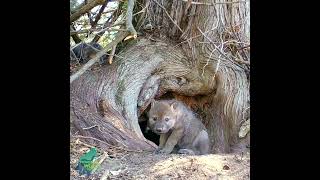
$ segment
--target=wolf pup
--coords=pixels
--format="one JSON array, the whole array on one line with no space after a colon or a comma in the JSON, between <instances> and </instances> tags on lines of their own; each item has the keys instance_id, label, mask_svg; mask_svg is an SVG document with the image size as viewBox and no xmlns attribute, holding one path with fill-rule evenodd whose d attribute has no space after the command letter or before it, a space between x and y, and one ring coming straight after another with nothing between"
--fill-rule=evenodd
<instances>
[{"instance_id":1,"label":"wolf pup","mask_svg":"<svg viewBox=\"0 0 320 180\"><path fill-rule=\"evenodd\" d=\"M192 111L183 104L183 103L176 100L163 100L157 101L153 100L151 103L151 107L149 112L149 116L148 125L153 132L160 135L159 147L156 151L156 153L161 153L168 154L175 151L173 150L177 149L179 154L199 155L208 154L209 150L209 139L208 134L205 127L199 119L195 117Z\"/></svg>"}]
</instances>

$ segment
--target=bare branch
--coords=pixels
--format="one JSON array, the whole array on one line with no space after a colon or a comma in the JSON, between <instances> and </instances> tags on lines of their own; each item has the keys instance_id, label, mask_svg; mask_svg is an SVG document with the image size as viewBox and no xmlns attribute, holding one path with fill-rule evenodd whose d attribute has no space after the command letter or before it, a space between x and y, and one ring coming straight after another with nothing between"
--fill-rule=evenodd
<instances>
[{"instance_id":1,"label":"bare branch","mask_svg":"<svg viewBox=\"0 0 320 180\"><path fill-rule=\"evenodd\" d=\"M77 12L73 13L70 17L70 21L71 23L73 22L79 18L84 14L88 12L93 8L98 5L102 5L105 1L106 0L92 0L85 5L80 8Z\"/></svg>"},{"instance_id":2,"label":"bare branch","mask_svg":"<svg viewBox=\"0 0 320 180\"><path fill-rule=\"evenodd\" d=\"M108 3L108 0L105 1L105 2L101 7L98 14L97 14L93 23L91 24L92 28L95 28L97 24L97 23L100 19L103 12Z\"/></svg>"},{"instance_id":3,"label":"bare branch","mask_svg":"<svg viewBox=\"0 0 320 180\"><path fill-rule=\"evenodd\" d=\"M146 0L145 5L140 12L144 13L141 15L140 16L137 22L137 26L136 27L138 28L138 32L139 31L142 25L145 21L147 17L146 16L148 6L149 8L150 0ZM134 15L135 16L137 13Z\"/></svg>"},{"instance_id":4,"label":"bare branch","mask_svg":"<svg viewBox=\"0 0 320 180\"><path fill-rule=\"evenodd\" d=\"M75 48L81 44L82 43L77 43L77 44L70 48L70 52L71 51Z\"/></svg>"},{"instance_id":5,"label":"bare branch","mask_svg":"<svg viewBox=\"0 0 320 180\"><path fill-rule=\"evenodd\" d=\"M217 71L218 73L218 71L220 64L221 61L220 56L222 55L219 55L217 64L216 65L216 66L213 77L212 78L214 81Z\"/></svg>"},{"instance_id":6,"label":"bare branch","mask_svg":"<svg viewBox=\"0 0 320 180\"><path fill-rule=\"evenodd\" d=\"M137 152L139 153L143 151L135 150L131 150L126 148L118 147L120 146L115 146L106 142L93 137L85 136L77 135L75 136L71 136L74 138L78 138L91 139L97 141L110 147L112 147L117 149L124 150L130 152Z\"/></svg>"},{"instance_id":7,"label":"bare branch","mask_svg":"<svg viewBox=\"0 0 320 180\"><path fill-rule=\"evenodd\" d=\"M208 3L197 2L191 1L191 4L194 5L205 5L212 6L222 4L230 4L241 3L245 3L249 1L240 1L226 2L222 2ZM190 0L181 0L184 2L188 2Z\"/></svg>"},{"instance_id":8,"label":"bare branch","mask_svg":"<svg viewBox=\"0 0 320 180\"><path fill-rule=\"evenodd\" d=\"M183 31L177 23L176 25L176 22L171 18L170 14L166 11L165 7L164 7L155 0L153 0L158 6L159 4L159 7L163 9L166 14L173 23L176 27L177 25L177 27L183 34Z\"/></svg>"},{"instance_id":9,"label":"bare branch","mask_svg":"<svg viewBox=\"0 0 320 180\"><path fill-rule=\"evenodd\" d=\"M132 23L133 11L134 5L134 1L136 0L128 0L128 4L126 16L127 18L126 23L126 27L127 29L135 39L137 37L137 33Z\"/></svg>"},{"instance_id":10,"label":"bare branch","mask_svg":"<svg viewBox=\"0 0 320 180\"><path fill-rule=\"evenodd\" d=\"M124 23L122 22L114 24L110 26L109 25L113 22L108 22L108 19L107 22L102 26L104 27L92 28L88 29L84 29L77 31L76 32L73 28L72 31L71 30L70 35L77 34L81 34L90 32L90 33L95 31L99 31L97 33L97 35L105 32L106 31L128 31L125 29L113 28L116 26L124 25ZM94 42L98 42L96 41L91 41Z\"/></svg>"},{"instance_id":11,"label":"bare branch","mask_svg":"<svg viewBox=\"0 0 320 180\"><path fill-rule=\"evenodd\" d=\"M76 44L80 43L81 41L81 40L77 34L71 34L71 36ZM75 31L74 27L72 26L74 25L70 25L70 29L74 31Z\"/></svg>"},{"instance_id":12,"label":"bare branch","mask_svg":"<svg viewBox=\"0 0 320 180\"><path fill-rule=\"evenodd\" d=\"M209 38L203 33L199 27L197 27L197 28L204 37L208 39L211 44L213 44L216 49L227 59L231 61L233 61L228 57L221 51L219 47L217 47L217 45Z\"/></svg>"},{"instance_id":13,"label":"bare branch","mask_svg":"<svg viewBox=\"0 0 320 180\"><path fill-rule=\"evenodd\" d=\"M202 36L202 34L198 34L200 35L196 35L187 39L183 41L182 41L174 46L175 47L176 47L184 43L190 42L189 41ZM204 34L206 34L210 32L211 31L215 30L218 26L218 23L216 26L209 30L204 32ZM207 42L202 42L205 43ZM201 41L200 43L202 43Z\"/></svg>"},{"instance_id":14,"label":"bare branch","mask_svg":"<svg viewBox=\"0 0 320 180\"><path fill-rule=\"evenodd\" d=\"M116 45L112 47L111 54L109 55L109 59L108 60L109 64L112 64L114 53L115 55L115 52L117 45Z\"/></svg>"},{"instance_id":15,"label":"bare branch","mask_svg":"<svg viewBox=\"0 0 320 180\"><path fill-rule=\"evenodd\" d=\"M106 31L127 31L126 29L122 29L118 28L119 29L112 27L106 27L108 28L105 28L101 29L103 28L90 29L86 29L78 31L72 31L71 30L70 35L79 34L81 34L90 32L99 31L96 33L100 33Z\"/></svg>"},{"instance_id":16,"label":"bare branch","mask_svg":"<svg viewBox=\"0 0 320 180\"><path fill-rule=\"evenodd\" d=\"M204 75L205 68L208 64L209 66L209 61L211 58L213 54L213 52L217 49L213 49L215 50L212 50L210 54L208 59L207 60L207 61L202 70L202 78ZM220 62L220 59L219 60Z\"/></svg>"},{"instance_id":17,"label":"bare branch","mask_svg":"<svg viewBox=\"0 0 320 180\"><path fill-rule=\"evenodd\" d=\"M235 61L241 64L251 65L250 64L250 62L248 61L244 61L242 57L239 53L238 51L237 54L239 58L240 59L236 58L235 57Z\"/></svg>"},{"instance_id":18,"label":"bare branch","mask_svg":"<svg viewBox=\"0 0 320 180\"><path fill-rule=\"evenodd\" d=\"M87 12L87 14L89 21L89 22L92 27L93 22L92 17L90 12Z\"/></svg>"},{"instance_id":19,"label":"bare branch","mask_svg":"<svg viewBox=\"0 0 320 180\"><path fill-rule=\"evenodd\" d=\"M118 9L113 9L109 10L101 13L104 14L105 14L116 11Z\"/></svg>"},{"instance_id":20,"label":"bare branch","mask_svg":"<svg viewBox=\"0 0 320 180\"><path fill-rule=\"evenodd\" d=\"M116 10L114 11L113 11L111 16L107 19L109 20L106 20L103 26L103 28L111 27L111 24L115 22L119 15L117 10ZM102 32L98 32L95 36L91 42L94 42L95 43L99 41L99 40L103 35L105 31L100 31ZM114 26L113 24L112 26Z\"/></svg>"},{"instance_id":21,"label":"bare branch","mask_svg":"<svg viewBox=\"0 0 320 180\"><path fill-rule=\"evenodd\" d=\"M96 127L100 127L98 125L94 125L89 127L83 128L81 129L86 130Z\"/></svg>"},{"instance_id":22,"label":"bare branch","mask_svg":"<svg viewBox=\"0 0 320 180\"><path fill-rule=\"evenodd\" d=\"M70 78L70 83L71 83L80 76L95 63L99 61L100 57L104 55L106 51L107 51L118 43L126 37L129 33L127 32L119 32L114 40L105 47L104 50L103 50L96 54L95 58L91 59L84 65L83 66L80 70L73 74Z\"/></svg>"}]
</instances>

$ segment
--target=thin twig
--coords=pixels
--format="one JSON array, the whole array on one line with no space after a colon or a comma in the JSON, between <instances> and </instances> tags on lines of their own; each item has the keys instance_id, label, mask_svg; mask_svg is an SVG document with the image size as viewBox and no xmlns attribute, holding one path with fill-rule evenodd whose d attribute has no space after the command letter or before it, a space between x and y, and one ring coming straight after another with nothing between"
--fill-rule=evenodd
<instances>
[{"instance_id":1,"label":"thin twig","mask_svg":"<svg viewBox=\"0 0 320 180\"><path fill-rule=\"evenodd\" d=\"M188 42L193 39L196 38L200 37L203 35L201 34L194 36L187 39L186 40L181 42L174 46L175 47L176 47L181 44ZM217 25L209 30L208 30L203 33L206 34L210 32L211 31L215 30L218 26L218 22L217 21Z\"/></svg>"},{"instance_id":2,"label":"thin twig","mask_svg":"<svg viewBox=\"0 0 320 180\"><path fill-rule=\"evenodd\" d=\"M79 60L75 54L73 50L70 50L70 54L71 52L73 57L70 56L70 60L75 59L78 65L79 63L80 65Z\"/></svg>"},{"instance_id":3,"label":"thin twig","mask_svg":"<svg viewBox=\"0 0 320 180\"><path fill-rule=\"evenodd\" d=\"M231 61L233 61L228 57L216 46L218 45L215 45L215 43L203 33L199 27L197 27L197 28L203 36L209 40L209 42L211 42L220 53L227 59Z\"/></svg>"},{"instance_id":4,"label":"thin twig","mask_svg":"<svg viewBox=\"0 0 320 180\"><path fill-rule=\"evenodd\" d=\"M118 9L113 9L106 11L102 12L102 14L105 14L116 11Z\"/></svg>"},{"instance_id":5,"label":"thin twig","mask_svg":"<svg viewBox=\"0 0 320 180\"><path fill-rule=\"evenodd\" d=\"M80 141L76 141L76 144L81 144L91 148L95 148L93 147L95 146L87 144L83 142L78 139L76 139Z\"/></svg>"},{"instance_id":6,"label":"thin twig","mask_svg":"<svg viewBox=\"0 0 320 180\"><path fill-rule=\"evenodd\" d=\"M155 3L159 5L159 7L161 7L169 18L173 23L176 27L177 26L177 27L183 34L183 30L178 26L180 25L177 24L176 23L171 17L164 7L159 3L155 0L153 0Z\"/></svg>"},{"instance_id":7,"label":"thin twig","mask_svg":"<svg viewBox=\"0 0 320 180\"><path fill-rule=\"evenodd\" d=\"M109 59L108 60L109 64L112 64L113 56L114 56L117 45L116 45L112 47L111 54L109 55Z\"/></svg>"},{"instance_id":8,"label":"thin twig","mask_svg":"<svg viewBox=\"0 0 320 180\"><path fill-rule=\"evenodd\" d=\"M111 50L111 54L107 53L104 53L109 56L114 56L118 58L122 58L123 60L124 57L117 55L115 55L113 51L113 54ZM96 48L90 44L87 44L87 45L97 51L98 52L102 50ZM115 46L116 46L116 45L115 44Z\"/></svg>"},{"instance_id":9,"label":"thin twig","mask_svg":"<svg viewBox=\"0 0 320 180\"><path fill-rule=\"evenodd\" d=\"M92 32L97 31L97 32L97 34L102 32L105 31L128 31L125 29L123 29L111 27L106 27L108 28L102 28L90 29L86 29L78 31L72 31L71 30L70 35L76 34L80 34ZM100 30L98 31L96 30Z\"/></svg>"},{"instance_id":10,"label":"thin twig","mask_svg":"<svg viewBox=\"0 0 320 180\"><path fill-rule=\"evenodd\" d=\"M89 20L90 25L92 26L94 21L92 20L90 11L86 13Z\"/></svg>"},{"instance_id":11,"label":"thin twig","mask_svg":"<svg viewBox=\"0 0 320 180\"><path fill-rule=\"evenodd\" d=\"M204 76L204 72L205 68L209 63L209 61L213 53L216 49L215 49L213 50L212 50L210 54L208 59L207 60L207 61L202 70L202 78Z\"/></svg>"},{"instance_id":12,"label":"thin twig","mask_svg":"<svg viewBox=\"0 0 320 180\"><path fill-rule=\"evenodd\" d=\"M115 28L111 28L115 26L114 25L111 26L103 29L102 29L99 31L98 31L96 35L99 36L103 36L98 34L105 32L106 31L121 31L126 32L127 30L126 29L122 29L118 28L119 29ZM121 24L116 24L119 25Z\"/></svg>"},{"instance_id":13,"label":"thin twig","mask_svg":"<svg viewBox=\"0 0 320 180\"><path fill-rule=\"evenodd\" d=\"M111 15L105 22L102 27L103 28L110 27L111 24L115 22L118 17L117 11L114 11ZM95 43L99 41L99 39L103 36L105 31L102 32L98 33L97 33L94 38L93 38L91 42L95 42Z\"/></svg>"},{"instance_id":14,"label":"thin twig","mask_svg":"<svg viewBox=\"0 0 320 180\"><path fill-rule=\"evenodd\" d=\"M208 3L196 2L192 1L191 4L196 5L205 5L212 6L217 5L221 4L219 5L224 4L230 4L241 3L245 3L249 1L240 1L226 2L222 2ZM188 2L188 0L181 0L184 2Z\"/></svg>"},{"instance_id":15,"label":"thin twig","mask_svg":"<svg viewBox=\"0 0 320 180\"><path fill-rule=\"evenodd\" d=\"M145 12L145 9L142 9L142 10L132 15L135 16L144 12Z\"/></svg>"},{"instance_id":16,"label":"thin twig","mask_svg":"<svg viewBox=\"0 0 320 180\"><path fill-rule=\"evenodd\" d=\"M81 42L81 40L77 34L73 35L71 35L72 38L76 44ZM70 29L72 30L76 30L75 29L73 25L70 25Z\"/></svg>"},{"instance_id":17,"label":"thin twig","mask_svg":"<svg viewBox=\"0 0 320 180\"><path fill-rule=\"evenodd\" d=\"M106 55L111 56L112 56L123 59L124 57L119 55L113 54L113 55L109 53L105 53Z\"/></svg>"},{"instance_id":18,"label":"thin twig","mask_svg":"<svg viewBox=\"0 0 320 180\"><path fill-rule=\"evenodd\" d=\"M220 64L221 58L220 60L221 55L219 55L217 64L216 65L216 66L213 77L212 78L214 81L217 71L218 73L218 71ZM222 36L220 33L221 45L221 53L222 51L224 46L222 45L224 45Z\"/></svg>"},{"instance_id":19,"label":"thin twig","mask_svg":"<svg viewBox=\"0 0 320 180\"><path fill-rule=\"evenodd\" d=\"M203 76L205 68L209 63L209 59L210 60L213 53L216 49L212 50L209 56L209 58L208 58L206 63L204 67L203 68L202 76ZM211 28L212 29L204 33L207 33L214 30L218 27L219 23L219 22L218 20L215 26ZM220 59L218 59L218 65L220 63ZM213 77L214 79L215 75L215 73Z\"/></svg>"},{"instance_id":20,"label":"thin twig","mask_svg":"<svg viewBox=\"0 0 320 180\"><path fill-rule=\"evenodd\" d=\"M70 52L71 51L75 48L81 44L83 43L79 43L70 48Z\"/></svg>"},{"instance_id":21,"label":"thin twig","mask_svg":"<svg viewBox=\"0 0 320 180\"><path fill-rule=\"evenodd\" d=\"M101 5L106 1L102 0L93 0L84 5L80 7L78 11L70 15L70 23L74 22L75 21L79 18L84 14L88 12L93 8L98 5Z\"/></svg>"},{"instance_id":22,"label":"thin twig","mask_svg":"<svg viewBox=\"0 0 320 180\"><path fill-rule=\"evenodd\" d=\"M106 7L108 3L108 0L105 1L105 2L101 7L98 14L95 16L95 19L91 26L93 28L95 28L97 24L101 17L102 13Z\"/></svg>"},{"instance_id":23,"label":"thin twig","mask_svg":"<svg viewBox=\"0 0 320 180\"><path fill-rule=\"evenodd\" d=\"M98 125L94 125L89 127L83 128L81 129L86 130L96 127L98 127Z\"/></svg>"},{"instance_id":24,"label":"thin twig","mask_svg":"<svg viewBox=\"0 0 320 180\"><path fill-rule=\"evenodd\" d=\"M224 61L228 61L228 59L221 58L220 56L218 57L210 57L210 59L215 60L219 60L219 59ZM234 65L240 68L245 70L245 68L237 63L236 63L232 61L232 63L231 61L232 65ZM233 67L227 64L224 64L224 66L232 68ZM204 57L209 58L208 56L204 55Z\"/></svg>"},{"instance_id":25,"label":"thin twig","mask_svg":"<svg viewBox=\"0 0 320 180\"><path fill-rule=\"evenodd\" d=\"M118 28L120 29L112 28L119 25L122 25L120 24L116 24L118 25L113 25L109 27L102 29L96 33L101 33L109 29L117 31L128 31L126 29L122 29Z\"/></svg>"},{"instance_id":26,"label":"thin twig","mask_svg":"<svg viewBox=\"0 0 320 180\"><path fill-rule=\"evenodd\" d=\"M78 135L76 136L71 136L74 138L79 138L90 139L95 140L102 143L112 147L118 149L124 150L130 152L142 152L144 151L132 150L128 149L112 145L108 143L93 137L91 137Z\"/></svg>"},{"instance_id":27,"label":"thin twig","mask_svg":"<svg viewBox=\"0 0 320 180\"><path fill-rule=\"evenodd\" d=\"M212 78L214 80L217 72L220 64L220 59L221 61L220 56L221 56L220 54L218 60L214 74Z\"/></svg>"},{"instance_id":28,"label":"thin twig","mask_svg":"<svg viewBox=\"0 0 320 180\"><path fill-rule=\"evenodd\" d=\"M243 64L250 65L250 62L248 61L244 61L242 57L239 53L238 51L237 53L240 59L236 58L234 58L236 62L241 63L239 64Z\"/></svg>"},{"instance_id":29,"label":"thin twig","mask_svg":"<svg viewBox=\"0 0 320 180\"><path fill-rule=\"evenodd\" d=\"M248 45L251 43L242 42L236 41L238 40L230 39L232 40L228 40L223 43L226 44L231 43L244 44L248 44ZM247 47L247 46L246 45L246 47ZM239 49L240 49L240 48L239 47Z\"/></svg>"},{"instance_id":30,"label":"thin twig","mask_svg":"<svg viewBox=\"0 0 320 180\"><path fill-rule=\"evenodd\" d=\"M95 140L102 143L112 147L119 148L108 143L93 137L84 136L78 135L75 136L71 136L74 138L79 138L90 139Z\"/></svg>"},{"instance_id":31,"label":"thin twig","mask_svg":"<svg viewBox=\"0 0 320 180\"><path fill-rule=\"evenodd\" d=\"M195 38L201 37L203 35L198 35L191 37L175 45L174 48L180 45L181 44L186 43Z\"/></svg>"}]
</instances>

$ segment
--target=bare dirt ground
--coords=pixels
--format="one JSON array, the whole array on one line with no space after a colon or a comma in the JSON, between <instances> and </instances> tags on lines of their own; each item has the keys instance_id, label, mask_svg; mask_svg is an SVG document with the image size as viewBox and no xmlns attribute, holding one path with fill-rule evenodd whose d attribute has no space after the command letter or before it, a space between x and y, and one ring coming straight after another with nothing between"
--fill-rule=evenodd
<instances>
[{"instance_id":1,"label":"bare dirt ground","mask_svg":"<svg viewBox=\"0 0 320 180\"><path fill-rule=\"evenodd\" d=\"M201 179L224 180L241 180L250 179L250 154L215 154L196 156L174 154L166 155L156 155L149 152L143 152L139 153L135 152L129 152L117 149L108 149L107 151L108 155L96 172L88 177L84 175L79 175L75 168L81 155L90 149L89 145L85 145L80 141L71 140L71 168L70 166L71 175L70 180L82 180L86 179L97 180L121 179L154 180L180 179L187 180Z\"/></svg>"}]
</instances>

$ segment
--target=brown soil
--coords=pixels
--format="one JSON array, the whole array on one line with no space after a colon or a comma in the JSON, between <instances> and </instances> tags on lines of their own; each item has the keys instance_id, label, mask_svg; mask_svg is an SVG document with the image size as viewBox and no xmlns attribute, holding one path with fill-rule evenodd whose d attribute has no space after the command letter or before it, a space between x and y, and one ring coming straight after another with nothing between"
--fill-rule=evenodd
<instances>
[{"instance_id":1,"label":"brown soil","mask_svg":"<svg viewBox=\"0 0 320 180\"><path fill-rule=\"evenodd\" d=\"M99 179L103 180L114 179L130 179L145 180L154 179L158 180L171 179L188 179L192 180L197 179L219 179L223 180L236 179L234 180L250 179L250 154L215 154L196 156L172 154L168 155L156 155L149 152L143 152L139 153L135 152L128 152L118 149L107 149L108 157L103 162L98 170L93 174L88 177L82 176L79 175L75 168L81 155L90 149L89 145L85 145L79 140L71 142L71 180L81 179Z\"/></svg>"}]
</instances>

